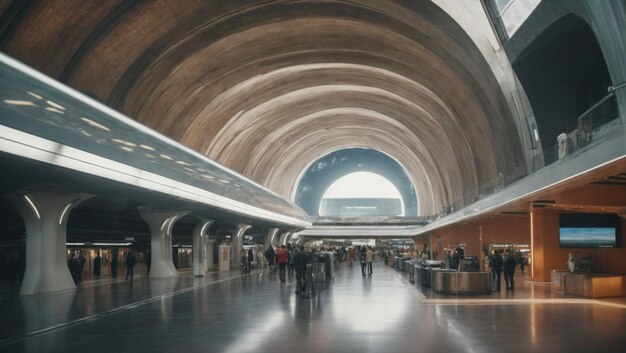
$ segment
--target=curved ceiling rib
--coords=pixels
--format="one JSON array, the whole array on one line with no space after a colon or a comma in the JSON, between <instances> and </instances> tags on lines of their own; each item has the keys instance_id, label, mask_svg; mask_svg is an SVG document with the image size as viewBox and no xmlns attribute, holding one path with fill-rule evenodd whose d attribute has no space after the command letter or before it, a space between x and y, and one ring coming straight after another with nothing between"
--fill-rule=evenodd
<instances>
[{"instance_id":1,"label":"curved ceiling rib","mask_svg":"<svg viewBox=\"0 0 626 353\"><path fill-rule=\"evenodd\" d=\"M52 76L68 78L70 85L98 96L126 114L289 198L304 168L318 158L341 147L369 147L391 155L406 168L418 191L421 215L435 213L486 182L524 162L515 124L492 70L464 31L443 11L429 1L264 1L212 2L189 0L184 2L154 1L127 6L115 1L106 6L84 5L70 12L71 0L34 4L2 49ZM62 47L62 37L69 38L72 42Z\"/></svg>"}]
</instances>

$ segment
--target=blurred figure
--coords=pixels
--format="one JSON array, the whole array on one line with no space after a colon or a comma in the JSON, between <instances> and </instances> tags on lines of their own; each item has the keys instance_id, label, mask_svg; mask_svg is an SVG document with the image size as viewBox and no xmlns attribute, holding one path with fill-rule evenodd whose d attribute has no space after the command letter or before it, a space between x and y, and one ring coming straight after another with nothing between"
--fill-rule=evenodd
<instances>
[{"instance_id":1,"label":"blurred figure","mask_svg":"<svg viewBox=\"0 0 626 353\"><path fill-rule=\"evenodd\" d=\"M282 284L286 281L286 269L288 258L288 253L284 245L280 245L282 246L279 248L277 256L279 269L279 277Z\"/></svg>"},{"instance_id":2,"label":"blurred figure","mask_svg":"<svg viewBox=\"0 0 626 353\"><path fill-rule=\"evenodd\" d=\"M265 257L266 257L269 269L271 270L273 269L275 253L272 246L270 245L266 251L265 253Z\"/></svg>"},{"instance_id":3,"label":"blurred figure","mask_svg":"<svg viewBox=\"0 0 626 353\"><path fill-rule=\"evenodd\" d=\"M514 274L516 265L516 261L514 257L512 252L508 249L506 251L506 257L504 261L503 268L504 276L507 290L514 290Z\"/></svg>"},{"instance_id":4,"label":"blurred figure","mask_svg":"<svg viewBox=\"0 0 626 353\"><path fill-rule=\"evenodd\" d=\"M126 269L126 280L130 279L132 281L134 276L134 272L135 258L133 253L129 250L126 255L125 261Z\"/></svg>"},{"instance_id":5,"label":"blurred figure","mask_svg":"<svg viewBox=\"0 0 626 353\"><path fill-rule=\"evenodd\" d=\"M366 275L366 268L367 254L367 250L365 246L363 245L360 250L359 255L359 260L361 265L362 275L364 278Z\"/></svg>"},{"instance_id":6,"label":"blurred figure","mask_svg":"<svg viewBox=\"0 0 626 353\"><path fill-rule=\"evenodd\" d=\"M80 285L81 281L81 276L80 274L82 270L82 268L79 257L78 253L75 253L68 261L68 266L72 277L76 285Z\"/></svg>"},{"instance_id":7,"label":"blurred figure","mask_svg":"<svg viewBox=\"0 0 626 353\"><path fill-rule=\"evenodd\" d=\"M296 273L296 278L297 282L296 287L296 293L303 297L307 297L306 292L307 291L305 278L306 274L307 265L310 261L309 256L304 250L304 246L300 245L299 248L295 254L293 260L293 266Z\"/></svg>"},{"instance_id":8,"label":"blurred figure","mask_svg":"<svg viewBox=\"0 0 626 353\"><path fill-rule=\"evenodd\" d=\"M502 257L498 251L495 251L489 263L489 267L491 268L492 273L492 277L494 285L494 290L499 292L501 287L501 277L503 261Z\"/></svg>"},{"instance_id":9,"label":"blurred figure","mask_svg":"<svg viewBox=\"0 0 626 353\"><path fill-rule=\"evenodd\" d=\"M111 272L112 278L117 278L118 266L119 265L118 254L117 252L114 252L112 256L111 265Z\"/></svg>"},{"instance_id":10,"label":"blurred figure","mask_svg":"<svg viewBox=\"0 0 626 353\"><path fill-rule=\"evenodd\" d=\"M93 274L96 276L100 276L101 270L101 258L99 254L96 254L96 256L93 261Z\"/></svg>"},{"instance_id":11,"label":"blurred figure","mask_svg":"<svg viewBox=\"0 0 626 353\"><path fill-rule=\"evenodd\" d=\"M558 150L558 155L559 159L562 159L566 157L568 153L568 136L565 128L563 131L557 136Z\"/></svg>"},{"instance_id":12,"label":"blurred figure","mask_svg":"<svg viewBox=\"0 0 626 353\"><path fill-rule=\"evenodd\" d=\"M368 274L369 275L371 276L373 272L372 269L372 263L374 259L375 255L375 254L370 247L367 247L366 254L366 259Z\"/></svg>"},{"instance_id":13,"label":"blurred figure","mask_svg":"<svg viewBox=\"0 0 626 353\"><path fill-rule=\"evenodd\" d=\"M248 251L247 256L247 272L249 273L251 270L252 263L254 260L254 254L252 249L251 247Z\"/></svg>"}]
</instances>

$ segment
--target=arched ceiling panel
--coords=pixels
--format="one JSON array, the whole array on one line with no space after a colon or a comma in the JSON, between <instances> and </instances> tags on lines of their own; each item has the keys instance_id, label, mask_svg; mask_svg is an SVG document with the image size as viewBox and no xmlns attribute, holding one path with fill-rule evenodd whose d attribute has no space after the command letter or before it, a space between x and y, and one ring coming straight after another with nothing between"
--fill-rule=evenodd
<instances>
[{"instance_id":1,"label":"arched ceiling panel","mask_svg":"<svg viewBox=\"0 0 626 353\"><path fill-rule=\"evenodd\" d=\"M304 168L320 156L342 147L366 146L389 154L406 167L417 188L423 215L435 212L502 173L524 162L514 120L490 67L464 31L448 15L430 1L192 1L80 2L73 0L60 0L53 2L37 2L25 7L0 36L4 51L49 74L95 96L141 122L203 153L288 197Z\"/></svg>"},{"instance_id":2,"label":"arched ceiling panel","mask_svg":"<svg viewBox=\"0 0 626 353\"><path fill-rule=\"evenodd\" d=\"M17 59L23 61L49 75L53 77L60 77L66 65L70 62L72 57L88 37L91 29L97 27L99 22L115 9L122 0L116 1L97 2L89 1L57 1L39 2L35 5L25 6L22 11L28 11L28 15L20 23L12 24L14 28L11 38L7 38L5 46L2 50L13 55Z\"/></svg>"}]
</instances>

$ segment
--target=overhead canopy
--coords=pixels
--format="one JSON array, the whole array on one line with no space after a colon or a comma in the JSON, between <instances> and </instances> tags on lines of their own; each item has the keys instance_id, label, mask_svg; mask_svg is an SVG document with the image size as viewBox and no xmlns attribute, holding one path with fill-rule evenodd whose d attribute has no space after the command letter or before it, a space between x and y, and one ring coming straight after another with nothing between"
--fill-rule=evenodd
<instances>
[{"instance_id":1,"label":"overhead canopy","mask_svg":"<svg viewBox=\"0 0 626 353\"><path fill-rule=\"evenodd\" d=\"M371 147L394 157L410 173L419 196L420 214L432 214L483 184L525 163L516 127L503 94L489 66L463 29L431 1L201 1L123 1L91 2L60 0L52 2L14 2L1 9L4 26L0 38L1 50L94 97L166 135L206 155L288 198L305 167L321 156L343 147Z\"/></svg>"}]
</instances>

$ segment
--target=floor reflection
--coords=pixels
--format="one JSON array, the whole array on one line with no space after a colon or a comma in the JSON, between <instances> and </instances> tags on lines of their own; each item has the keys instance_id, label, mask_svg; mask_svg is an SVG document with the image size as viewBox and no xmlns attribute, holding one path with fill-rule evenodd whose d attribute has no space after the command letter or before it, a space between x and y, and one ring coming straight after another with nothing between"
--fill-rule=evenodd
<instances>
[{"instance_id":1,"label":"floor reflection","mask_svg":"<svg viewBox=\"0 0 626 353\"><path fill-rule=\"evenodd\" d=\"M275 352L279 351L312 352L494 352L504 349L519 351L586 352L589 347L602 352L622 352L626 342L626 307L620 301L602 302L564 298L540 286L522 283L515 293L478 297L438 298L427 292L424 297L416 295L417 289L395 271L376 263L373 276L362 277L359 268L341 267L325 288L309 299L295 297L295 277L281 285L276 272L255 273L241 276L237 273L213 273L204 278L183 277L176 279L145 279L99 286L43 296L3 298L0 310L3 315L1 331L5 338L13 337L12 341L0 340L0 352L54 352L90 348L91 352L112 351L140 344L139 352ZM45 328L45 334L36 333Z\"/></svg>"}]
</instances>

